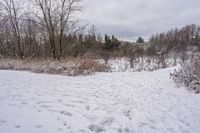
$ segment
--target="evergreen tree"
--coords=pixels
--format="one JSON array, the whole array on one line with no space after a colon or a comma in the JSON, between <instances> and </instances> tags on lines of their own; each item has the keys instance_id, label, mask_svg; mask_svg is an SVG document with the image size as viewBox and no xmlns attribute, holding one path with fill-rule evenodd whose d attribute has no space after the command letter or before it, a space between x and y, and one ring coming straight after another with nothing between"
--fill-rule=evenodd
<instances>
[{"instance_id":1,"label":"evergreen tree","mask_svg":"<svg viewBox=\"0 0 200 133\"><path fill-rule=\"evenodd\" d=\"M141 37L139 37L136 42L139 43L144 43L145 42L143 38Z\"/></svg>"},{"instance_id":2,"label":"evergreen tree","mask_svg":"<svg viewBox=\"0 0 200 133\"><path fill-rule=\"evenodd\" d=\"M121 42L116 38L114 37L116 36L112 35L111 40L109 36L105 35L105 43L104 48L107 50L113 50L117 48L121 45Z\"/></svg>"}]
</instances>

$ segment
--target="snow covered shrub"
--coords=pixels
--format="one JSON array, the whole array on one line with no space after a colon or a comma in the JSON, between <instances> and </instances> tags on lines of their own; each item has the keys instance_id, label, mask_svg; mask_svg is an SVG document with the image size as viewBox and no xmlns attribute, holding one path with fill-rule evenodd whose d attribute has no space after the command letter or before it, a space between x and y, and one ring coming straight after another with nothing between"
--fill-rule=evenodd
<instances>
[{"instance_id":1,"label":"snow covered shrub","mask_svg":"<svg viewBox=\"0 0 200 133\"><path fill-rule=\"evenodd\" d=\"M195 93L200 93L200 56L198 56L200 55L196 56L193 60L183 63L178 70L174 70L174 71L175 72L170 74L171 77L175 82L178 86L185 86L189 88L190 89L196 90L195 91Z\"/></svg>"}]
</instances>

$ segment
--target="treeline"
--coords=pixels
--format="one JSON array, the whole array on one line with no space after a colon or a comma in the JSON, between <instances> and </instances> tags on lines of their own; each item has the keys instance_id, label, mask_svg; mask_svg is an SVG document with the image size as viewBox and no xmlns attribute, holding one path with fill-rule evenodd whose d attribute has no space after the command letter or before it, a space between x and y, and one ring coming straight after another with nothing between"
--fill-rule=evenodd
<instances>
[{"instance_id":1,"label":"treeline","mask_svg":"<svg viewBox=\"0 0 200 133\"><path fill-rule=\"evenodd\" d=\"M112 36L105 35L104 39L100 35L93 26L86 32L86 26L76 17L76 13L81 10L80 4L80 0L60 0L56 1L52 0L30 0L25 6L25 1L13 0L0 0L0 57L5 58L18 58L22 59L27 58L50 58L57 59L64 58L67 56L77 57L81 57L88 53L92 55L103 55L104 51L112 51L116 49L121 43L116 37Z\"/></svg>"},{"instance_id":2,"label":"treeline","mask_svg":"<svg viewBox=\"0 0 200 133\"><path fill-rule=\"evenodd\" d=\"M150 38L150 43L152 43L156 48L158 50L163 53L176 52L182 52L186 51L187 47L190 46L195 46L198 48L200 48L200 26L195 24L190 24L192 25L186 25L186 26L179 29L177 28L169 30L171 31L161 33L154 35Z\"/></svg>"},{"instance_id":3,"label":"treeline","mask_svg":"<svg viewBox=\"0 0 200 133\"><path fill-rule=\"evenodd\" d=\"M110 56L117 57L127 57L131 59L131 61L139 57L148 56L153 57L160 56L163 58L172 52L176 53L185 51L188 45L194 45L200 48L200 26L196 25L188 25L180 29L173 29L167 32L154 35L150 38L149 42L145 42L140 36L136 42L137 43L126 42L118 40L115 36L111 36L105 35L103 38L97 31L93 25L88 31L86 25L85 26L77 16L77 12L81 11L80 0L27 0L27 5L25 1L15 0L0 0L0 58L18 58L22 59L27 58L49 58L58 59L65 58L69 56L76 58L77 57L82 57L86 56L94 58L103 58L107 61Z\"/></svg>"}]
</instances>

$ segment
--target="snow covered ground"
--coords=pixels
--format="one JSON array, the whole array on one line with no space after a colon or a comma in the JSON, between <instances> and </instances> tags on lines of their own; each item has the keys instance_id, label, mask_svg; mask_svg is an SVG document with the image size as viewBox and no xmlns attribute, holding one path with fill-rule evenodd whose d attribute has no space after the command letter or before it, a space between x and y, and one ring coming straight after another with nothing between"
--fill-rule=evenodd
<instances>
[{"instance_id":1,"label":"snow covered ground","mask_svg":"<svg viewBox=\"0 0 200 133\"><path fill-rule=\"evenodd\" d=\"M181 63L181 59L176 59L176 61L175 62L173 58L169 58L165 59L165 66L161 66L163 65L161 61L155 58L149 57L146 57L142 58L135 58L132 63L132 67L131 69L130 58L115 58L108 60L108 61L107 65L110 66L112 72L133 72L150 71L157 70L161 68L167 68L172 67L176 65ZM105 61L103 60L97 60L101 63L105 63Z\"/></svg>"},{"instance_id":2,"label":"snow covered ground","mask_svg":"<svg viewBox=\"0 0 200 133\"><path fill-rule=\"evenodd\" d=\"M127 72L115 73L97 73L96 75L88 76L71 77L42 74L36 74L27 72L9 71L0 71L0 132L3 133L101 133L99 132L108 133L179 133L200 133L200 96L183 88L177 88L175 84L169 78L169 72L172 69L165 69L152 72L137 72L131 73Z\"/></svg>"}]
</instances>

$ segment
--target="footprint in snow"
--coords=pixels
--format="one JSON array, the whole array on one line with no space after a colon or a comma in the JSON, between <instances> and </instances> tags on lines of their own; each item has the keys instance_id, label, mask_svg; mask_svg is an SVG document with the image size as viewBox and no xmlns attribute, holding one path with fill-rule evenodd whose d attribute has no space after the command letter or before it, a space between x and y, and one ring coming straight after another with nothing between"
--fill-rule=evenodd
<instances>
[{"instance_id":1,"label":"footprint in snow","mask_svg":"<svg viewBox=\"0 0 200 133\"><path fill-rule=\"evenodd\" d=\"M96 125L92 124L87 128L91 129L89 130L92 131L96 133L99 133L105 131L103 127Z\"/></svg>"},{"instance_id":2,"label":"footprint in snow","mask_svg":"<svg viewBox=\"0 0 200 133\"><path fill-rule=\"evenodd\" d=\"M122 132L123 130L120 128L117 129L118 132Z\"/></svg>"},{"instance_id":3,"label":"footprint in snow","mask_svg":"<svg viewBox=\"0 0 200 133\"><path fill-rule=\"evenodd\" d=\"M88 105L86 106L86 110L90 111L88 110L90 110L90 106Z\"/></svg>"},{"instance_id":4,"label":"footprint in snow","mask_svg":"<svg viewBox=\"0 0 200 133\"><path fill-rule=\"evenodd\" d=\"M42 128L44 126L40 125L36 125L35 128Z\"/></svg>"},{"instance_id":5,"label":"footprint in snow","mask_svg":"<svg viewBox=\"0 0 200 133\"><path fill-rule=\"evenodd\" d=\"M114 118L112 117L110 117L108 118L102 122L100 124L104 126L108 125L108 126L112 125L113 121L114 123Z\"/></svg>"},{"instance_id":6,"label":"footprint in snow","mask_svg":"<svg viewBox=\"0 0 200 133\"><path fill-rule=\"evenodd\" d=\"M148 118L149 122L153 124L156 124L154 120L150 118Z\"/></svg>"},{"instance_id":7,"label":"footprint in snow","mask_svg":"<svg viewBox=\"0 0 200 133\"><path fill-rule=\"evenodd\" d=\"M130 120L132 120L131 114L131 110L127 110L123 112L126 117Z\"/></svg>"},{"instance_id":8,"label":"footprint in snow","mask_svg":"<svg viewBox=\"0 0 200 133\"><path fill-rule=\"evenodd\" d=\"M82 129L80 130L78 131L82 133L87 133L87 131L83 129Z\"/></svg>"},{"instance_id":9,"label":"footprint in snow","mask_svg":"<svg viewBox=\"0 0 200 133\"><path fill-rule=\"evenodd\" d=\"M0 119L0 124L2 124L6 123L6 121L2 119Z\"/></svg>"},{"instance_id":10,"label":"footprint in snow","mask_svg":"<svg viewBox=\"0 0 200 133\"><path fill-rule=\"evenodd\" d=\"M173 128L167 128L168 132L170 133L174 133L175 132Z\"/></svg>"},{"instance_id":11,"label":"footprint in snow","mask_svg":"<svg viewBox=\"0 0 200 133\"><path fill-rule=\"evenodd\" d=\"M21 102L22 105L27 105L27 102Z\"/></svg>"},{"instance_id":12,"label":"footprint in snow","mask_svg":"<svg viewBox=\"0 0 200 133\"><path fill-rule=\"evenodd\" d=\"M64 129L62 128L57 128L57 131L62 131Z\"/></svg>"},{"instance_id":13,"label":"footprint in snow","mask_svg":"<svg viewBox=\"0 0 200 133\"><path fill-rule=\"evenodd\" d=\"M21 126L19 125L15 125L15 128L21 128Z\"/></svg>"},{"instance_id":14,"label":"footprint in snow","mask_svg":"<svg viewBox=\"0 0 200 133\"><path fill-rule=\"evenodd\" d=\"M66 123L68 122L64 121L63 124L67 129L71 129L71 126Z\"/></svg>"},{"instance_id":15,"label":"footprint in snow","mask_svg":"<svg viewBox=\"0 0 200 133\"><path fill-rule=\"evenodd\" d=\"M72 113L65 111L64 111L59 112L64 115L66 115L70 117L72 116Z\"/></svg>"},{"instance_id":16,"label":"footprint in snow","mask_svg":"<svg viewBox=\"0 0 200 133\"><path fill-rule=\"evenodd\" d=\"M6 123L6 121L2 119L0 119L0 126L5 123Z\"/></svg>"},{"instance_id":17,"label":"footprint in snow","mask_svg":"<svg viewBox=\"0 0 200 133\"><path fill-rule=\"evenodd\" d=\"M152 125L149 127L154 130L156 130L156 127Z\"/></svg>"}]
</instances>

